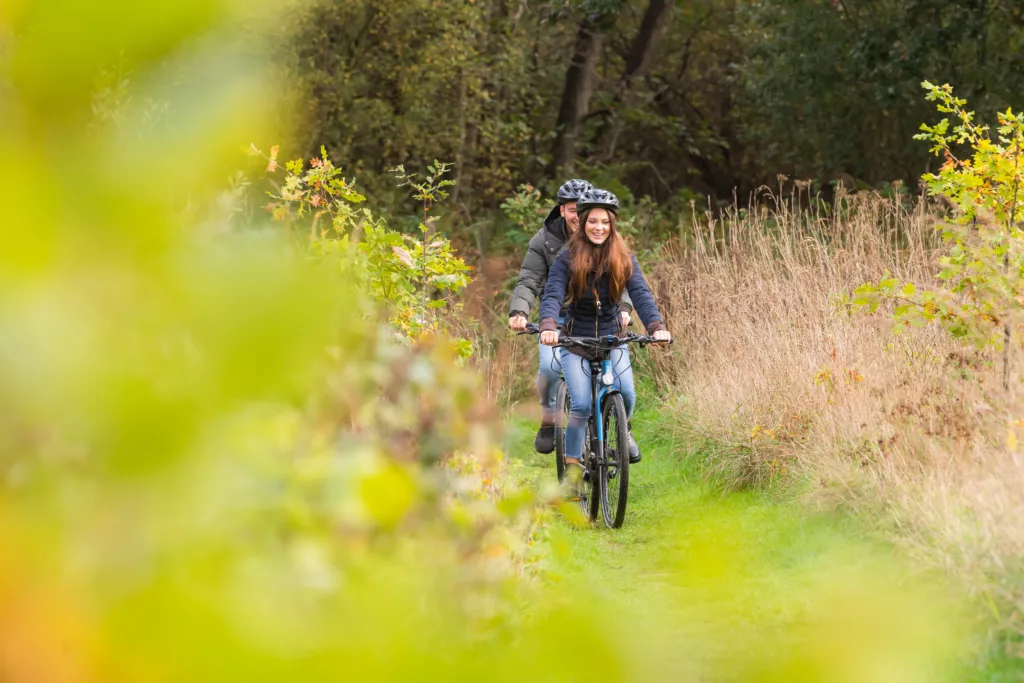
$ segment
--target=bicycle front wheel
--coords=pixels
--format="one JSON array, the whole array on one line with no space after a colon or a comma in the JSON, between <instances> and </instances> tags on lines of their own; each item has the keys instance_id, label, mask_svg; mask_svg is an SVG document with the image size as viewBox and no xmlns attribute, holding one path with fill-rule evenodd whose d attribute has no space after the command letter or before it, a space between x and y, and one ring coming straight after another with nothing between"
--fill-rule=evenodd
<instances>
[{"instance_id":1,"label":"bicycle front wheel","mask_svg":"<svg viewBox=\"0 0 1024 683\"><path fill-rule=\"evenodd\" d=\"M607 528L620 528L624 521L628 495L629 471L629 458L628 421L622 397L618 394L612 394L602 404L602 416L604 437L603 452L597 459L595 471L598 481L602 516Z\"/></svg>"}]
</instances>

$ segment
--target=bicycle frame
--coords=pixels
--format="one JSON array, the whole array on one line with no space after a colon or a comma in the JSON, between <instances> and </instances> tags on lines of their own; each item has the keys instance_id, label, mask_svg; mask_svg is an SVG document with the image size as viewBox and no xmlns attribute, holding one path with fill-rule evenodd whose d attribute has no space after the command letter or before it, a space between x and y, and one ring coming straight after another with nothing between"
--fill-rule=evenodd
<instances>
[{"instance_id":1,"label":"bicycle frame","mask_svg":"<svg viewBox=\"0 0 1024 683\"><path fill-rule=\"evenodd\" d=\"M612 375L612 363L610 358L605 358L600 361L601 365L601 373L598 378L593 371L596 367L596 362L592 362L591 369L592 394L594 398L593 410L591 418L595 425L597 452L603 454L604 436L603 430L604 426L601 417L601 410L606 397L613 394L621 393L614 385L614 380L606 385L604 378Z\"/></svg>"}]
</instances>

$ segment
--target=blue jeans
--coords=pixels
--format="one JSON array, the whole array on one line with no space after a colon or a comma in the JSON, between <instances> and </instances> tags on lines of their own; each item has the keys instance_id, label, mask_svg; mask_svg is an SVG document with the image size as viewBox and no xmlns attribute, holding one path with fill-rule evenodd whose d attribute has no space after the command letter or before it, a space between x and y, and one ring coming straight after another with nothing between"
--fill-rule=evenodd
<instances>
[{"instance_id":1,"label":"blue jeans","mask_svg":"<svg viewBox=\"0 0 1024 683\"><path fill-rule=\"evenodd\" d=\"M581 458L586 425L592 413L594 397L592 393L590 361L570 353L567 349L560 349L563 372L572 404L570 415L566 426L565 453L566 458ZM628 418L632 416L636 400L636 395L629 353L625 344L611 351L612 367L616 380L613 386L621 392Z\"/></svg>"},{"instance_id":2,"label":"blue jeans","mask_svg":"<svg viewBox=\"0 0 1024 683\"><path fill-rule=\"evenodd\" d=\"M556 409L557 393L562 371L559 355L554 348L540 344L538 338L539 354L539 365L536 385L542 412L542 424L553 424L556 420ZM564 318L559 315L558 322L559 327L563 324Z\"/></svg>"},{"instance_id":3,"label":"blue jeans","mask_svg":"<svg viewBox=\"0 0 1024 683\"><path fill-rule=\"evenodd\" d=\"M555 423L557 393L562 370L559 356L554 348L539 343L539 369L537 379L537 389L542 411L542 423L551 424Z\"/></svg>"}]
</instances>

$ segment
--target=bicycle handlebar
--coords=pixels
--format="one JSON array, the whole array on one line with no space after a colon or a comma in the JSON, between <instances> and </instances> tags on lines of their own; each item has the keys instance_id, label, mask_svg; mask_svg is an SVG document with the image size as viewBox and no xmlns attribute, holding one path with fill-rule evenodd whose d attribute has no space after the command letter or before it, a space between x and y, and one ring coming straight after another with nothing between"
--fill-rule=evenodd
<instances>
[{"instance_id":1,"label":"bicycle handlebar","mask_svg":"<svg viewBox=\"0 0 1024 683\"><path fill-rule=\"evenodd\" d=\"M560 336L559 341L554 347L561 347L580 346L599 349L607 349L614 348L624 343L635 343L642 347L651 344L672 344L673 340L662 340L646 335L637 335L630 332L625 336L607 335L600 337L582 337ZM539 327L533 323L527 323L525 331L519 332L518 335L527 334L535 335L540 333Z\"/></svg>"}]
</instances>

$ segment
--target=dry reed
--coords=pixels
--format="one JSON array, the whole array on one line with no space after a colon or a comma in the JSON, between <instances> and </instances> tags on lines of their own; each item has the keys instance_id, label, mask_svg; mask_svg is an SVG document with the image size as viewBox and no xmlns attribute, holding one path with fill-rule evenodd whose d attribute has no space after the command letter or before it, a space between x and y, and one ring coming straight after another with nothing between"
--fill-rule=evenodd
<instances>
[{"instance_id":1,"label":"dry reed","mask_svg":"<svg viewBox=\"0 0 1024 683\"><path fill-rule=\"evenodd\" d=\"M1018 610L1024 599L1011 588L1024 544L1024 471L1016 447L1016 432L1023 431L1024 407L1014 391L1003 392L995 352L983 353L960 344L939 328L912 329L897 335L885 315L850 315L839 295L888 272L919 287L936 286L935 212L922 201L913 208L873 195L840 196L835 205L797 209L794 202L779 201L717 216L693 216L693 239L657 264L650 278L677 340L671 354L662 354L654 365L660 381L678 396L679 428L689 438L717 445L703 450L707 471L736 486L802 482L814 501L877 513L910 552L963 578L997 610L1001 627L1020 629Z\"/></svg>"}]
</instances>

